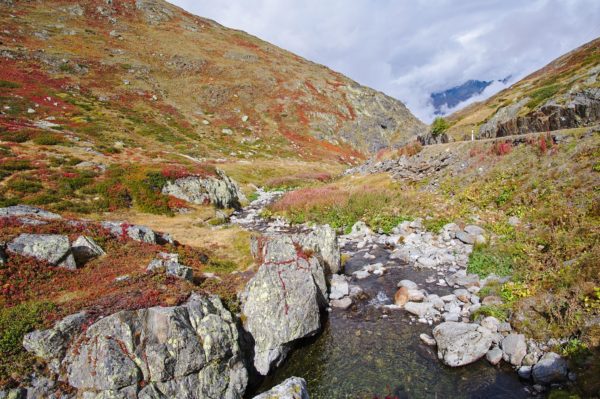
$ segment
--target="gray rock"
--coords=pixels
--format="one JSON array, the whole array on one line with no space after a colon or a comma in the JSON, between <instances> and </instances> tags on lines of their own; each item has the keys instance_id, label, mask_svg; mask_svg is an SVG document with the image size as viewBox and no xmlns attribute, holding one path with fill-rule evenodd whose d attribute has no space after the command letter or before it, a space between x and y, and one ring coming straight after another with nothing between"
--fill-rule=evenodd
<instances>
[{"instance_id":1,"label":"gray rock","mask_svg":"<svg viewBox=\"0 0 600 399\"><path fill-rule=\"evenodd\" d=\"M89 318L86 312L80 312L66 317L57 323L53 328L45 330L36 330L25 335L23 341L23 346L28 352L32 353L37 357L47 362L51 370L57 373L61 362L65 355L68 346L79 332L82 325Z\"/></svg>"},{"instance_id":2,"label":"gray rock","mask_svg":"<svg viewBox=\"0 0 600 399\"><path fill-rule=\"evenodd\" d=\"M420 317L429 316L439 315L439 312L434 308L432 303L424 302L421 303L417 302L408 302L404 305L404 309L410 313Z\"/></svg>"},{"instance_id":3,"label":"gray rock","mask_svg":"<svg viewBox=\"0 0 600 399\"><path fill-rule=\"evenodd\" d=\"M464 303L469 303L470 297L471 297L471 293L468 291L464 289L457 289L453 292L455 296L456 294L457 299Z\"/></svg>"},{"instance_id":4,"label":"gray rock","mask_svg":"<svg viewBox=\"0 0 600 399\"><path fill-rule=\"evenodd\" d=\"M461 318L459 313L455 312L447 312L443 313L442 317L444 321L449 321L458 322L460 319Z\"/></svg>"},{"instance_id":5,"label":"gray rock","mask_svg":"<svg viewBox=\"0 0 600 399\"><path fill-rule=\"evenodd\" d=\"M128 237L136 241L155 244L157 241L157 236L155 232L147 226L137 225L131 225L125 222L105 221L101 223L102 227L108 230L113 236L120 237Z\"/></svg>"},{"instance_id":6,"label":"gray rock","mask_svg":"<svg viewBox=\"0 0 600 399\"><path fill-rule=\"evenodd\" d=\"M169 195L184 200L191 203L201 205L210 203L219 208L239 208L242 201L247 201L237 183L230 178L222 171L217 168L217 176L213 177L208 177L192 176L180 178L173 181L168 181L166 185L162 188L162 194Z\"/></svg>"},{"instance_id":7,"label":"gray rock","mask_svg":"<svg viewBox=\"0 0 600 399\"><path fill-rule=\"evenodd\" d=\"M529 380L531 378L532 372L532 367L530 366L522 366L518 368L517 372L520 378L525 380Z\"/></svg>"},{"instance_id":8,"label":"gray rock","mask_svg":"<svg viewBox=\"0 0 600 399\"><path fill-rule=\"evenodd\" d=\"M342 298L349 295L349 285L344 276L336 274L332 276L331 282L330 293L329 298L334 300Z\"/></svg>"},{"instance_id":9,"label":"gray rock","mask_svg":"<svg viewBox=\"0 0 600 399\"><path fill-rule=\"evenodd\" d=\"M464 231L468 234L475 236L481 235L485 234L485 230L482 228L478 226L474 225L467 225L464 229Z\"/></svg>"},{"instance_id":10,"label":"gray rock","mask_svg":"<svg viewBox=\"0 0 600 399\"><path fill-rule=\"evenodd\" d=\"M524 357L527 353L527 347L524 335L520 334L510 334L502 340L501 345L503 353L503 359L507 362L515 366L520 366Z\"/></svg>"},{"instance_id":11,"label":"gray rock","mask_svg":"<svg viewBox=\"0 0 600 399\"><path fill-rule=\"evenodd\" d=\"M44 219L55 220L63 218L60 215L38 208L32 206L24 205L16 205L3 208L0 208L0 217L20 217L24 216L37 217Z\"/></svg>"},{"instance_id":12,"label":"gray rock","mask_svg":"<svg viewBox=\"0 0 600 399\"><path fill-rule=\"evenodd\" d=\"M456 238L462 242L466 244L473 245L475 242L476 237L467 233L463 231L458 231L460 232L456 232Z\"/></svg>"},{"instance_id":13,"label":"gray rock","mask_svg":"<svg viewBox=\"0 0 600 399\"><path fill-rule=\"evenodd\" d=\"M352 226L350 235L355 236L367 236L372 234L372 232L366 224L366 223L362 221L358 221Z\"/></svg>"},{"instance_id":14,"label":"gray rock","mask_svg":"<svg viewBox=\"0 0 600 399\"><path fill-rule=\"evenodd\" d=\"M49 262L50 264L66 268L72 270L76 269L76 264L73 256L71 252L68 236L64 235L42 234L27 234L25 233L20 235L7 245L7 251Z\"/></svg>"},{"instance_id":15,"label":"gray rock","mask_svg":"<svg viewBox=\"0 0 600 399\"><path fill-rule=\"evenodd\" d=\"M492 344L493 338L493 334L487 329L476 324L468 323L444 322L435 327L433 331L433 335L437 343L438 349L438 358L443 361L446 365L453 367L461 366L475 362L486 354Z\"/></svg>"},{"instance_id":16,"label":"gray rock","mask_svg":"<svg viewBox=\"0 0 600 399\"><path fill-rule=\"evenodd\" d=\"M485 318L480 322L481 325L489 330L493 333L498 332L498 327L500 324L499 320L492 316L489 316Z\"/></svg>"},{"instance_id":17,"label":"gray rock","mask_svg":"<svg viewBox=\"0 0 600 399\"><path fill-rule=\"evenodd\" d=\"M503 302L501 298L497 296L486 296L481 302L482 305L484 306L497 305L501 305Z\"/></svg>"},{"instance_id":18,"label":"gray rock","mask_svg":"<svg viewBox=\"0 0 600 399\"><path fill-rule=\"evenodd\" d=\"M146 270L150 272L154 271L158 269L164 268L166 274L175 277L191 281L193 280L193 271L190 267L183 265L179 263L179 259L177 254L172 254L161 252L158 256L149 263Z\"/></svg>"},{"instance_id":19,"label":"gray rock","mask_svg":"<svg viewBox=\"0 0 600 399\"><path fill-rule=\"evenodd\" d=\"M309 396L305 379L297 377L290 377L280 384L268 391L254 397L253 399L309 399Z\"/></svg>"},{"instance_id":20,"label":"gray rock","mask_svg":"<svg viewBox=\"0 0 600 399\"><path fill-rule=\"evenodd\" d=\"M419 337L423 343L424 342L426 345L431 346L435 346L436 344L436 342L434 338L427 334L422 333Z\"/></svg>"},{"instance_id":21,"label":"gray rock","mask_svg":"<svg viewBox=\"0 0 600 399\"><path fill-rule=\"evenodd\" d=\"M497 347L495 347L491 349L486 353L486 358L490 364L495 365L496 365L502 360L503 354L501 349Z\"/></svg>"},{"instance_id":22,"label":"gray rock","mask_svg":"<svg viewBox=\"0 0 600 399\"><path fill-rule=\"evenodd\" d=\"M567 380L568 374L567 362L559 355L553 352L550 352L545 354L533 368L532 373L535 383L547 384L563 382Z\"/></svg>"},{"instance_id":23,"label":"gray rock","mask_svg":"<svg viewBox=\"0 0 600 399\"><path fill-rule=\"evenodd\" d=\"M101 319L90 326L79 344L70 346L64 361L69 384L79 390L79 395L85 397L93 392L101 398L118 397L116 391L128 398L161 398L182 397L196 399L204 398L215 399L242 399L247 382L247 376L238 342L238 332L236 323L217 297L203 297L195 295L185 304L173 307L156 307L132 311L122 311ZM137 386L142 380L147 382L146 387L136 396Z\"/></svg>"},{"instance_id":24,"label":"gray rock","mask_svg":"<svg viewBox=\"0 0 600 399\"><path fill-rule=\"evenodd\" d=\"M322 258L323 264L327 275L332 275L337 273L340 271L341 263L341 257L336 232L328 225L317 225L309 233L294 235L292 239L304 248L312 251L316 253Z\"/></svg>"},{"instance_id":25,"label":"gray rock","mask_svg":"<svg viewBox=\"0 0 600 399\"><path fill-rule=\"evenodd\" d=\"M330 305L335 308L339 308L343 310L345 310L349 308L352 304L352 299L349 297L343 297L345 298L333 300Z\"/></svg>"},{"instance_id":26,"label":"gray rock","mask_svg":"<svg viewBox=\"0 0 600 399\"><path fill-rule=\"evenodd\" d=\"M519 218L515 216L511 216L508 220L508 224L512 226L518 226L521 222Z\"/></svg>"},{"instance_id":27,"label":"gray rock","mask_svg":"<svg viewBox=\"0 0 600 399\"><path fill-rule=\"evenodd\" d=\"M90 237L85 236L81 235L71 244L71 251L73 254L75 261L78 266L82 266L83 265L92 259L100 256L105 255L105 251Z\"/></svg>"},{"instance_id":28,"label":"gray rock","mask_svg":"<svg viewBox=\"0 0 600 399\"><path fill-rule=\"evenodd\" d=\"M410 280L401 280L397 285L397 287L405 287L410 290L413 289L418 289L418 285L414 282Z\"/></svg>"},{"instance_id":29,"label":"gray rock","mask_svg":"<svg viewBox=\"0 0 600 399\"><path fill-rule=\"evenodd\" d=\"M255 342L254 353L254 364L257 371L263 375L268 374L272 367L281 363L296 340L316 334L321 329L320 311L327 303L325 299L327 294L324 269L317 257L298 254L292 238L288 236L282 235L274 237L262 237L258 251L262 263L257 273L247 284L240 296L242 316L244 320L244 327L253 337Z\"/></svg>"}]
</instances>

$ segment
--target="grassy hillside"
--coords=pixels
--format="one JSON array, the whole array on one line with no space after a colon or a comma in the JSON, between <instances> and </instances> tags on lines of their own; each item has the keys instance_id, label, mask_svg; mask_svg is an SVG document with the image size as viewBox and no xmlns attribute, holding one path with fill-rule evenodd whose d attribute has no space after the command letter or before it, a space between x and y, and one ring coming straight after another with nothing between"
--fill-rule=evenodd
<instances>
[{"instance_id":1,"label":"grassy hillside","mask_svg":"<svg viewBox=\"0 0 600 399\"><path fill-rule=\"evenodd\" d=\"M545 105L549 104L561 106L569 106L576 94L591 90L598 90L600 86L600 37L560 57L544 67L483 102L475 103L447 117L451 125L447 132L454 140L470 139L471 129L478 133L483 133L482 128L486 123L497 118L504 113L510 115L509 119L534 115ZM599 106L596 103L596 113ZM541 129L532 131L546 131ZM594 119L599 119L597 114Z\"/></svg>"}]
</instances>

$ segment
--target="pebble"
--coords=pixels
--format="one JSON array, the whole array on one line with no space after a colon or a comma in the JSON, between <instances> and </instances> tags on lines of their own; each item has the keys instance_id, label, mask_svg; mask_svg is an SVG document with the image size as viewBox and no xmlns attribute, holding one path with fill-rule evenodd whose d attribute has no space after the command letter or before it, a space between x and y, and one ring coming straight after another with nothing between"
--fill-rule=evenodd
<instances>
[{"instance_id":1,"label":"pebble","mask_svg":"<svg viewBox=\"0 0 600 399\"><path fill-rule=\"evenodd\" d=\"M421 340L422 341L427 345L431 346L435 346L436 344L436 342L434 338L427 334L423 333L419 336Z\"/></svg>"}]
</instances>

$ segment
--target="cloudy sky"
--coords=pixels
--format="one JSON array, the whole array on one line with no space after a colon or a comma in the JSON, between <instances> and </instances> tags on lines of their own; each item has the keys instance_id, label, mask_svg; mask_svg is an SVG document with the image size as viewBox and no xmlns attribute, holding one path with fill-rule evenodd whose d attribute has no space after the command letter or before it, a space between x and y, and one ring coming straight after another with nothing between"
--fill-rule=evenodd
<instances>
[{"instance_id":1,"label":"cloudy sky","mask_svg":"<svg viewBox=\"0 0 600 399\"><path fill-rule=\"evenodd\" d=\"M301 0L169 0L175 4L195 14L210 18L226 26L243 30L313 61L323 64L348 76L362 84L373 87L405 102L412 112L425 121L431 121L433 108L429 103L429 93L458 85L469 79L494 80L512 76L510 83L538 69L560 55L600 35L600 0ZM481 96L488 96L502 88L503 84L493 84Z\"/></svg>"}]
</instances>

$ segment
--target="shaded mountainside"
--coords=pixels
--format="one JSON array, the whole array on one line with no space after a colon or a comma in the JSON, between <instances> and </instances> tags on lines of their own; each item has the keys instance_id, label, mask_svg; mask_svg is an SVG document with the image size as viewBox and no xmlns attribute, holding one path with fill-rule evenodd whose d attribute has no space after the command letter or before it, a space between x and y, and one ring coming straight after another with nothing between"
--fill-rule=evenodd
<instances>
[{"instance_id":1,"label":"shaded mountainside","mask_svg":"<svg viewBox=\"0 0 600 399\"><path fill-rule=\"evenodd\" d=\"M600 39L596 39L554 60L546 66L483 102L473 104L449 116L450 127L447 133L456 140L470 138L472 129L479 138L500 137L510 135L549 131L579 127L597 123L600 119Z\"/></svg>"},{"instance_id":2,"label":"shaded mountainside","mask_svg":"<svg viewBox=\"0 0 600 399\"><path fill-rule=\"evenodd\" d=\"M50 122L60 129L92 143L91 147L100 152L111 150L117 144L129 148L174 150L196 158L259 158L284 157L349 163L363 154L409 140L425 127L401 102L358 84L340 74L306 60L240 31L226 28L213 21L192 15L161 0L139 0L105 1L83 0L78 2L62 1L27 2L6 0L0 4L2 70L0 77L2 86L0 126L14 130Z\"/></svg>"}]
</instances>

